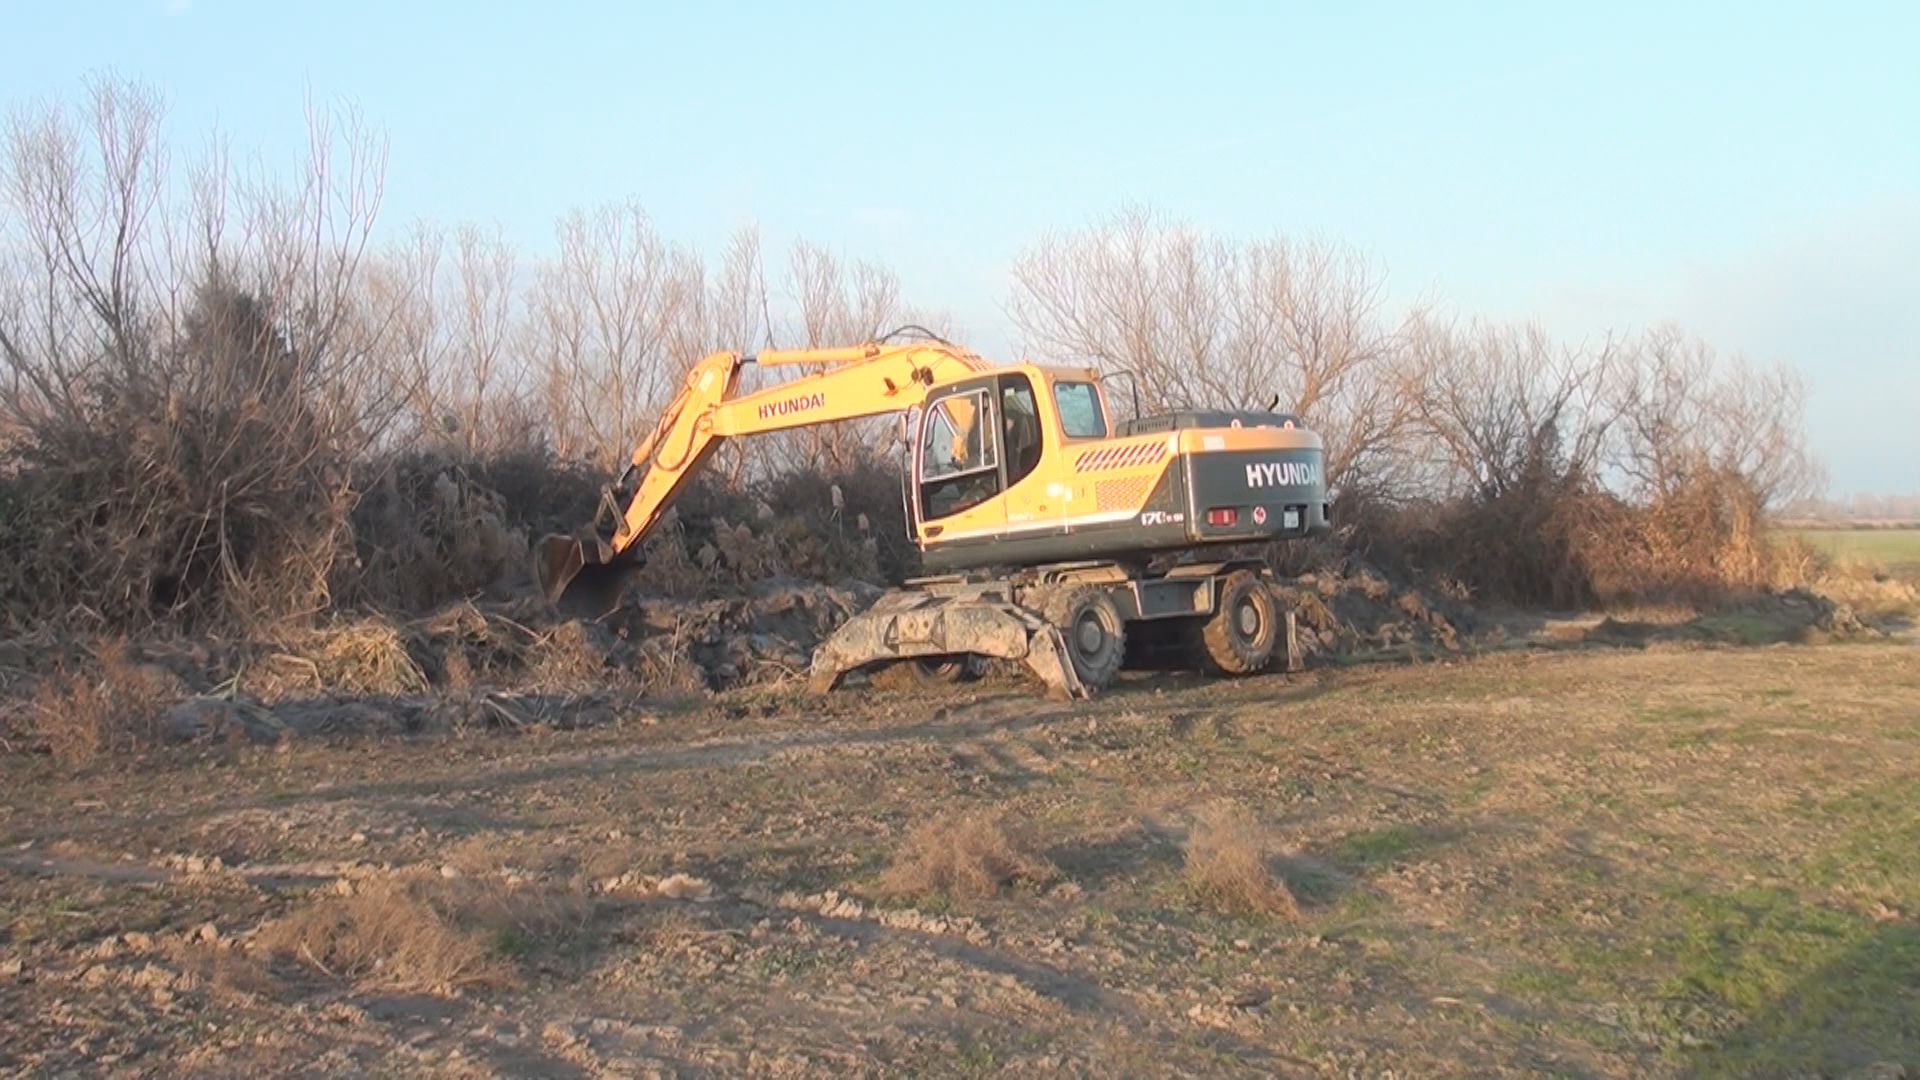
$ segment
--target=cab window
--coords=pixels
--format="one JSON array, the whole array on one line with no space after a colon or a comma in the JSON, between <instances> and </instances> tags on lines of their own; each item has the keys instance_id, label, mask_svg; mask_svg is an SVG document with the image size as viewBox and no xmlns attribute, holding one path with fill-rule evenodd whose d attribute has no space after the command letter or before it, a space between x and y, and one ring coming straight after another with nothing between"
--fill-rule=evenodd
<instances>
[{"instance_id":1,"label":"cab window","mask_svg":"<svg viewBox=\"0 0 1920 1080\"><path fill-rule=\"evenodd\" d=\"M933 405L924 417L920 446L921 472L921 519L936 520L978 505L999 493L998 439L992 436L989 392L984 389L946 397Z\"/></svg>"},{"instance_id":2,"label":"cab window","mask_svg":"<svg viewBox=\"0 0 1920 1080\"><path fill-rule=\"evenodd\" d=\"M1041 454L1040 428L1032 384L1025 375L1013 374L1002 377L1000 402L1007 466L1007 482L1010 487L1032 473L1039 461Z\"/></svg>"},{"instance_id":3,"label":"cab window","mask_svg":"<svg viewBox=\"0 0 1920 1080\"><path fill-rule=\"evenodd\" d=\"M923 454L923 476L930 480L956 476L996 466L995 443L985 435L986 394L983 390L945 398L934 406L924 425Z\"/></svg>"},{"instance_id":4,"label":"cab window","mask_svg":"<svg viewBox=\"0 0 1920 1080\"><path fill-rule=\"evenodd\" d=\"M1104 438L1107 430L1098 390L1094 384L1087 382L1057 382L1054 388L1054 394L1061 421L1063 434L1068 438Z\"/></svg>"}]
</instances>

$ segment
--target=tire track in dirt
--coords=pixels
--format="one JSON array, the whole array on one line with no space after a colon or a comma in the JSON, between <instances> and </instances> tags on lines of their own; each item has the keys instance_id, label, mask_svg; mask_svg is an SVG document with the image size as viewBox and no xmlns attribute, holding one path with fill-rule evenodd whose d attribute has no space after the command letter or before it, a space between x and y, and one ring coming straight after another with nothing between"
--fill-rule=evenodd
<instances>
[{"instance_id":1,"label":"tire track in dirt","mask_svg":"<svg viewBox=\"0 0 1920 1080\"><path fill-rule=\"evenodd\" d=\"M986 700L973 706L939 710L932 719L908 725L790 731L676 745L642 747L613 753L582 751L559 754L529 763L524 761L428 775L226 799L205 805L106 817L96 815L55 829L17 835L11 840L43 842L117 832L134 825L150 828L245 810L286 809L345 802L415 798L465 790L493 790L540 785L549 782L746 765L793 753L840 748L877 748L913 744L945 745L1024 732L1076 714L1075 708L1007 698Z\"/></svg>"}]
</instances>

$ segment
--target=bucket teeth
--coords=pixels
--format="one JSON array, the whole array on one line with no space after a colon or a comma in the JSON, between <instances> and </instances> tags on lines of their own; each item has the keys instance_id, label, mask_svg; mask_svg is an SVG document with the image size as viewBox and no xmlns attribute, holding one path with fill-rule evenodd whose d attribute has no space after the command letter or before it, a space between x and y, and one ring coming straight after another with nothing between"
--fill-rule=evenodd
<instances>
[{"instance_id":1,"label":"bucket teeth","mask_svg":"<svg viewBox=\"0 0 1920 1080\"><path fill-rule=\"evenodd\" d=\"M1031 612L1009 602L987 599L944 600L922 594L900 593L885 597L866 612L849 620L815 651L809 682L815 692L831 690L848 673L875 663L966 654L1021 661L1047 686L1053 696L1070 699L1090 696L1073 667L1058 629Z\"/></svg>"}]
</instances>

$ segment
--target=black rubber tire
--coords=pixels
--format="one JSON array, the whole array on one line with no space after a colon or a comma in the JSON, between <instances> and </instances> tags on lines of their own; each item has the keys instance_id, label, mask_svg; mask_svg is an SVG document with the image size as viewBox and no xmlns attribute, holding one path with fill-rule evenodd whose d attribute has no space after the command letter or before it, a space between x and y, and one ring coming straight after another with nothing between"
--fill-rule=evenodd
<instances>
[{"instance_id":1,"label":"black rubber tire","mask_svg":"<svg viewBox=\"0 0 1920 1080\"><path fill-rule=\"evenodd\" d=\"M931 659L902 661L900 665L911 680L923 685L952 685L977 679L985 667L979 658L971 654L965 654Z\"/></svg>"},{"instance_id":2,"label":"black rubber tire","mask_svg":"<svg viewBox=\"0 0 1920 1080\"><path fill-rule=\"evenodd\" d=\"M1067 585L1051 590L1043 600L1042 615L1059 630L1065 642L1067 655L1083 685L1090 691L1097 692L1110 684L1122 666L1125 654L1125 623L1116 606L1103 589L1088 585Z\"/></svg>"},{"instance_id":3,"label":"black rubber tire","mask_svg":"<svg viewBox=\"0 0 1920 1080\"><path fill-rule=\"evenodd\" d=\"M1243 570L1231 573L1221 582L1215 612L1200 626L1199 643L1202 659L1214 673L1231 676L1252 675L1264 670L1271 661L1279 641L1281 617L1278 603L1263 579L1255 572Z\"/></svg>"},{"instance_id":4,"label":"black rubber tire","mask_svg":"<svg viewBox=\"0 0 1920 1080\"><path fill-rule=\"evenodd\" d=\"M971 655L893 661L876 671L872 677L873 684L884 688L905 689L920 687L955 685L978 678L986 667L979 658Z\"/></svg>"}]
</instances>

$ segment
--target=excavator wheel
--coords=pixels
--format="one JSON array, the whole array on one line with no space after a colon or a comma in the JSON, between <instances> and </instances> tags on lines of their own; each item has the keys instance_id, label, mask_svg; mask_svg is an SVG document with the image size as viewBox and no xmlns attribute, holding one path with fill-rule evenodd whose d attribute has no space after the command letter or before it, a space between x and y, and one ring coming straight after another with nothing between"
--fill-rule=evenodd
<instances>
[{"instance_id":1,"label":"excavator wheel","mask_svg":"<svg viewBox=\"0 0 1920 1080\"><path fill-rule=\"evenodd\" d=\"M980 658L969 655L902 660L891 663L872 677L876 685L895 688L906 688L921 686L953 685L977 679L985 670L985 663Z\"/></svg>"},{"instance_id":2,"label":"excavator wheel","mask_svg":"<svg viewBox=\"0 0 1920 1080\"><path fill-rule=\"evenodd\" d=\"M1280 634L1281 612L1272 593L1260 576L1250 571L1242 570L1230 574L1221 582L1215 611L1199 628L1199 650L1208 666L1217 673L1231 676L1250 675L1265 669L1273 656Z\"/></svg>"},{"instance_id":3,"label":"excavator wheel","mask_svg":"<svg viewBox=\"0 0 1920 1080\"><path fill-rule=\"evenodd\" d=\"M1089 691L1096 692L1109 685L1121 667L1125 651L1125 624L1117 607L1102 588L1086 585L1067 585L1048 592L1041 605L1041 612L1059 631L1075 673Z\"/></svg>"}]
</instances>

